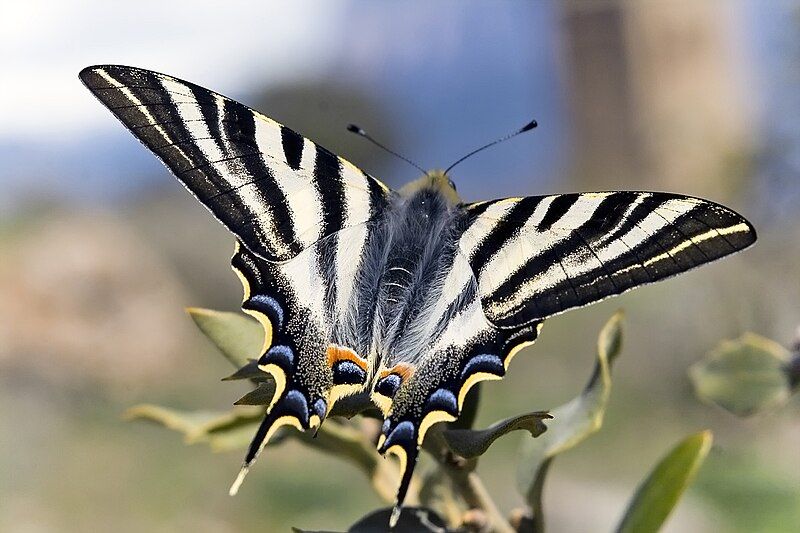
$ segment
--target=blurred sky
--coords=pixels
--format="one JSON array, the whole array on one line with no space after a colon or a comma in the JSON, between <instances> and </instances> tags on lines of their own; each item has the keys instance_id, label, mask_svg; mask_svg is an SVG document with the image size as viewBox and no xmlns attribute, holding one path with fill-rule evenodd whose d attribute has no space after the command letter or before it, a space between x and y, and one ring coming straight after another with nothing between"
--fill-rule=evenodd
<instances>
[{"instance_id":1,"label":"blurred sky","mask_svg":"<svg viewBox=\"0 0 800 533\"><path fill-rule=\"evenodd\" d=\"M141 176L158 168L152 157L139 147L77 81L77 71L93 63L120 63L144 67L182 77L236 98L292 80L327 78L357 85L404 122L399 129L408 135L393 147L428 167L443 167L473 148L526 123L533 115L543 124L539 132L464 165L463 173L495 180L499 195L514 191L513 178L522 173L536 180L557 174L563 162L559 147L564 146L564 123L556 60L555 10L551 3L473 4L462 10L463 2L425 3L424 16L408 4L377 2L298 2L270 3L268 8L257 8L250 2L227 2L224 9L197 6L197 2L137 2L134 9L112 8L107 2L89 1L58 3L38 1L6 4L0 28L0 44L5 82L0 89L0 180L8 192L6 205L14 198L47 195L80 199L114 196L148 184ZM386 170L400 177L381 176L398 184L416 177L414 170L399 163ZM352 122L368 122L369 117L354 116Z\"/></svg>"},{"instance_id":2,"label":"blurred sky","mask_svg":"<svg viewBox=\"0 0 800 533\"><path fill-rule=\"evenodd\" d=\"M162 179L156 161L137 145L76 80L79 69L97 63L123 63L169 73L237 98L287 83L325 78L357 86L391 112L402 135L393 147L428 168L443 167L471 149L521 125L533 116L540 121L540 130L465 163L456 176L465 198L484 191L489 180L496 196L554 190L553 185L568 169L569 126L561 71L558 8L554 2L477 3L460 1L414 3L348 1L326 2L270 2L268 6L240 1L202 5L188 1L160 2L144 0L126 7L97 0L55 2L35 0L5 4L0 22L0 54L4 82L0 86L0 179L5 192L0 208L12 212L21 199L83 200L119 198L154 183L148 179ZM741 0L732 3L748 72L762 125L798 140L797 121L772 101L797 100L796 81L785 80L786 64L762 59L787 55L768 53L789 45L794 27L790 3ZM414 178L414 170L395 160L380 177L395 185ZM353 116L352 122L369 122L369 117Z\"/></svg>"}]
</instances>

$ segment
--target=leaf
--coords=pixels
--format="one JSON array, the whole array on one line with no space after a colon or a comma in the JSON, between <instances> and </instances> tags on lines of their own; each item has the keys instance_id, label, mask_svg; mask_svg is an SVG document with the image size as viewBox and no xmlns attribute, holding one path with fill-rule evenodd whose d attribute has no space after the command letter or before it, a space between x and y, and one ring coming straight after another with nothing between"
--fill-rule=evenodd
<instances>
[{"instance_id":1,"label":"leaf","mask_svg":"<svg viewBox=\"0 0 800 533\"><path fill-rule=\"evenodd\" d=\"M790 397L792 390L790 375L790 353L777 343L752 333L746 333L738 339L731 341L723 341L702 360L694 364L689 371L697 396L705 402L715 404L738 416L747 416L782 405Z\"/></svg>"},{"instance_id":2,"label":"leaf","mask_svg":"<svg viewBox=\"0 0 800 533\"><path fill-rule=\"evenodd\" d=\"M129 420L139 419L151 421L182 433L187 444L193 444L199 442L206 442L215 451L224 451L247 447L257 427L263 417L263 409L249 407L224 412L212 411L183 411L150 404L143 404L128 409L123 416Z\"/></svg>"},{"instance_id":3,"label":"leaf","mask_svg":"<svg viewBox=\"0 0 800 533\"><path fill-rule=\"evenodd\" d=\"M710 431L704 431L688 437L673 448L659 463L637 489L617 530L618 533L642 533L657 532L665 521L694 477L707 456L714 437Z\"/></svg>"},{"instance_id":4,"label":"leaf","mask_svg":"<svg viewBox=\"0 0 800 533\"><path fill-rule=\"evenodd\" d=\"M484 454L496 439L510 432L518 430L528 430L533 438L540 436L548 429L543 420L553 418L548 412L538 411L509 418L498 422L483 430L457 429L448 429L443 431L443 436L450 449L458 455L468 459L477 457Z\"/></svg>"},{"instance_id":5,"label":"leaf","mask_svg":"<svg viewBox=\"0 0 800 533\"><path fill-rule=\"evenodd\" d=\"M232 374L222 379L222 381L231 381L247 379L257 382L273 381L270 374L261 370L258 366L258 362L254 359L250 359L247 364L240 368Z\"/></svg>"},{"instance_id":6,"label":"leaf","mask_svg":"<svg viewBox=\"0 0 800 533\"><path fill-rule=\"evenodd\" d=\"M255 420L248 424L229 428L224 431L212 431L208 433L208 438L204 440L209 446L213 452L226 452L246 449L252 441L260 422ZM277 445L290 436L289 431L284 431L282 427L270 440L268 445L271 446Z\"/></svg>"},{"instance_id":7,"label":"leaf","mask_svg":"<svg viewBox=\"0 0 800 533\"><path fill-rule=\"evenodd\" d=\"M267 382L260 382L257 387L257 388L249 392L234 403L234 405L243 405L266 406L270 404L275 393L276 388L275 381L271 380Z\"/></svg>"},{"instance_id":8,"label":"leaf","mask_svg":"<svg viewBox=\"0 0 800 533\"><path fill-rule=\"evenodd\" d=\"M597 360L592 374L581 395L551 411L553 420L549 422L547 431L538 439L525 439L522 444L518 475L519 488L532 508L534 520L541 531L542 521L541 496L545 477L552 461L555 456L572 448L600 429L610 394L611 382L611 366L621 351L624 315L623 311L617 311L604 326L599 335L597 345Z\"/></svg>"},{"instance_id":9,"label":"leaf","mask_svg":"<svg viewBox=\"0 0 800 533\"><path fill-rule=\"evenodd\" d=\"M263 346L264 334L263 328L258 322L238 313L224 312L199 308L187 308L188 313L198 327L219 349L226 358L237 368L246 367L252 358L259 355Z\"/></svg>"}]
</instances>

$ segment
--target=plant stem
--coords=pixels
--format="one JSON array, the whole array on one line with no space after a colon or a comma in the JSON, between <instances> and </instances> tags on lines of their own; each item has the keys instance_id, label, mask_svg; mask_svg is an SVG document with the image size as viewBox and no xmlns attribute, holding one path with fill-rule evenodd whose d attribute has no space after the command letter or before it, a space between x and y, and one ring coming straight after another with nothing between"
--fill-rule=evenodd
<instances>
[{"instance_id":1,"label":"plant stem","mask_svg":"<svg viewBox=\"0 0 800 533\"><path fill-rule=\"evenodd\" d=\"M453 456L446 444L440 430L428 432L430 436L426 439L426 447L438 461L440 466L452 480L454 488L469 507L478 509L485 513L489 523L489 531L493 533L515 533L509 522L505 519L478 475L474 470L477 461Z\"/></svg>"}]
</instances>

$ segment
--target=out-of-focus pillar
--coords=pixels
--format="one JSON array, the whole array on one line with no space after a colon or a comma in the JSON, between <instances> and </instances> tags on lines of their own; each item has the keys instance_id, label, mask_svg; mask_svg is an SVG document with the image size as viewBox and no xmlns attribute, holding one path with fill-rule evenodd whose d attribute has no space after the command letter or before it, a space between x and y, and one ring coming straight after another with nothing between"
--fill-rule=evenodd
<instances>
[{"instance_id":1,"label":"out-of-focus pillar","mask_svg":"<svg viewBox=\"0 0 800 533\"><path fill-rule=\"evenodd\" d=\"M566 77L571 93L575 150L575 177L582 188L643 188L677 191L723 199L738 190L752 149L751 118L753 110L744 92L745 64L741 51L737 49L737 29L732 4L715 1L698 2L687 0L660 1L590 0L571 0L562 4Z\"/></svg>"}]
</instances>

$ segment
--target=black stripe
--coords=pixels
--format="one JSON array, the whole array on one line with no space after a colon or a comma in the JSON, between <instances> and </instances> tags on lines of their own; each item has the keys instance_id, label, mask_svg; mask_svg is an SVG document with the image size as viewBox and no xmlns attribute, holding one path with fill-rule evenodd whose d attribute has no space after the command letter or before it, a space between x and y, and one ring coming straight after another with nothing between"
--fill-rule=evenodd
<instances>
[{"instance_id":1,"label":"black stripe","mask_svg":"<svg viewBox=\"0 0 800 533\"><path fill-rule=\"evenodd\" d=\"M288 202L282 190L277 184L275 177L260 154L256 154L240 159L248 175L258 180L258 189L268 203L275 229L282 243L254 243L249 239L243 239L246 245L252 245L256 244L270 248L269 244L282 244L290 249L292 253L299 253L302 248L295 238L293 221L288 208ZM227 131L223 132L224 136L231 139L236 139L237 143L257 146L255 135L255 122L256 118L252 112L245 107L232 101L226 100L223 105L223 110L226 121ZM244 197L239 195L241 203L253 214L260 212L264 209L263 205L247 205L244 201ZM225 215L214 212L221 218ZM255 187L254 183L247 187ZM236 232L237 228L231 228Z\"/></svg>"},{"instance_id":2,"label":"black stripe","mask_svg":"<svg viewBox=\"0 0 800 533\"><path fill-rule=\"evenodd\" d=\"M211 134L218 137L222 134L219 128L219 107L206 99L207 91L195 85L188 85L191 94L196 100L204 123ZM224 153L225 150L217 138L217 144Z\"/></svg>"},{"instance_id":3,"label":"black stripe","mask_svg":"<svg viewBox=\"0 0 800 533\"><path fill-rule=\"evenodd\" d=\"M326 280L326 293L325 297L327 302L336 302L338 291L336 274L339 261L343 259L338 257L338 239L342 237L337 233L344 227L346 208L347 210L341 164L339 158L322 147L316 146L313 183L317 190L321 207L321 235L328 235L317 247L316 251L320 274ZM327 305L326 310L329 323L335 323L336 305ZM284 137L284 147L286 150L286 137ZM287 161L289 156L287 151Z\"/></svg>"},{"instance_id":4,"label":"black stripe","mask_svg":"<svg viewBox=\"0 0 800 533\"><path fill-rule=\"evenodd\" d=\"M332 326L332 335L336 336L340 334L339 328L342 326L336 318L338 312L337 297L338 292L337 279L337 272L339 267L338 248L338 241L341 237L337 232L324 237L311 247L311 251L314 253L320 277L324 280L325 290L324 301L330 303L324 306L324 310L326 317L326 322ZM336 337L340 341L343 339Z\"/></svg>"},{"instance_id":5,"label":"black stripe","mask_svg":"<svg viewBox=\"0 0 800 533\"><path fill-rule=\"evenodd\" d=\"M637 193L625 191L613 192L602 200L590 218L582 227L591 227L593 231L604 233L619 222L628 206L632 204L639 195Z\"/></svg>"},{"instance_id":6,"label":"black stripe","mask_svg":"<svg viewBox=\"0 0 800 533\"><path fill-rule=\"evenodd\" d=\"M190 167L186 165L186 160L179 154L180 150L187 155L194 166L200 166L209 161L205 155L193 141L179 147L180 139L192 140L192 136L178 110L175 105L165 105L158 115L167 117L175 123L168 127L162 127L169 135L174 145L158 146L154 143L150 147L153 152L163 157L175 172L187 171ZM170 92L164 87L161 92L167 96ZM148 111L153 111L152 106L146 106ZM154 117L158 116L153 112Z\"/></svg>"},{"instance_id":7,"label":"black stripe","mask_svg":"<svg viewBox=\"0 0 800 533\"><path fill-rule=\"evenodd\" d=\"M610 233L600 234L597 236L598 240L602 239L605 242L611 242L628 233L657 208L662 205L665 201L674 199L674 195L652 194L643 200L629 213L620 226ZM627 208L620 209L618 213L619 219L623 216ZM634 194L634 201L639 198L640 194ZM616 220L612 225L614 225L620 221Z\"/></svg>"},{"instance_id":8,"label":"black stripe","mask_svg":"<svg viewBox=\"0 0 800 533\"><path fill-rule=\"evenodd\" d=\"M304 138L292 130L282 125L280 130L281 134L282 145L287 163L292 170L299 170L302 158L304 143ZM317 153L319 159L319 152L322 150L318 148Z\"/></svg>"},{"instance_id":9,"label":"black stripe","mask_svg":"<svg viewBox=\"0 0 800 533\"><path fill-rule=\"evenodd\" d=\"M371 219L377 215L382 214L388 203L387 193L376 180L364 172L361 171L367 183L369 191L369 218Z\"/></svg>"},{"instance_id":10,"label":"black stripe","mask_svg":"<svg viewBox=\"0 0 800 533\"><path fill-rule=\"evenodd\" d=\"M487 236L480 242L478 247L469 259L474 271L478 272L506 243L512 237L518 232L532 214L536 207L544 197L538 196L523 198L511 207L502 220L498 221Z\"/></svg>"},{"instance_id":11,"label":"black stripe","mask_svg":"<svg viewBox=\"0 0 800 533\"><path fill-rule=\"evenodd\" d=\"M318 191L322 210L322 234L327 235L340 230L344 226L345 212L350 206L346 206L345 187L342 176L342 168L338 157L320 146L317 146L314 167L314 183Z\"/></svg>"},{"instance_id":12,"label":"black stripe","mask_svg":"<svg viewBox=\"0 0 800 533\"><path fill-rule=\"evenodd\" d=\"M487 201L476 204L460 204L459 206L463 211L467 217L470 222L474 221L478 217L482 215L489 207L495 203L495 201Z\"/></svg>"},{"instance_id":13,"label":"black stripe","mask_svg":"<svg viewBox=\"0 0 800 533\"><path fill-rule=\"evenodd\" d=\"M544 232L548 230L560 219L564 216L567 212L577 201L580 195L578 194L566 194L562 195L559 195L551 202L545 215L537 227L538 231Z\"/></svg>"}]
</instances>

